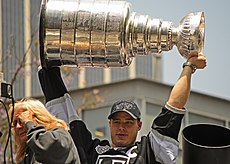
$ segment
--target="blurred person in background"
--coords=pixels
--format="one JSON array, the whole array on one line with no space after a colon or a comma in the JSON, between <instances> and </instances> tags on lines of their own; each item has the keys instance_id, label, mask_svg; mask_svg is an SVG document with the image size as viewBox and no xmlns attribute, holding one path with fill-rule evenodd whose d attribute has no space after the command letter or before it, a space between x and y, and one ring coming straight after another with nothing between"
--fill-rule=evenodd
<instances>
[{"instance_id":1,"label":"blurred person in background","mask_svg":"<svg viewBox=\"0 0 230 164\"><path fill-rule=\"evenodd\" d=\"M62 120L57 118L49 113L43 104L43 103L38 100L33 99L29 98L30 99L23 99L15 103L14 108L11 104L9 112L10 116L13 114L12 126L16 144L16 163L21 164L35 164L39 163L48 164L80 164L78 152L70 134L68 125Z\"/></svg>"}]
</instances>

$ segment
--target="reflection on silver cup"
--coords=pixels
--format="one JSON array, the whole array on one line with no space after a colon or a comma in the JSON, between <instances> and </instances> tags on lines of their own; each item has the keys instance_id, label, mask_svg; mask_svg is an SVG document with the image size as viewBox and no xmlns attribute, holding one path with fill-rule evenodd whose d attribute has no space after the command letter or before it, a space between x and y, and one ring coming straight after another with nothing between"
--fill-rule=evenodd
<instances>
[{"instance_id":1,"label":"reflection on silver cup","mask_svg":"<svg viewBox=\"0 0 230 164\"><path fill-rule=\"evenodd\" d=\"M41 9L40 26L40 49L42 64L46 66L59 66L64 65L82 67L80 66L91 67L119 67L128 66L136 55L158 54L164 51L168 51L172 49L174 45L177 46L178 50L183 57L188 58L191 52L198 52L202 51L204 44L204 12L191 13L184 17L177 28L173 27L172 22L166 21L159 19L153 19L146 15L141 15L131 11L131 4L125 1L115 0L94 0L90 1L70 0L49 0L48 2L44 1Z\"/></svg>"}]
</instances>

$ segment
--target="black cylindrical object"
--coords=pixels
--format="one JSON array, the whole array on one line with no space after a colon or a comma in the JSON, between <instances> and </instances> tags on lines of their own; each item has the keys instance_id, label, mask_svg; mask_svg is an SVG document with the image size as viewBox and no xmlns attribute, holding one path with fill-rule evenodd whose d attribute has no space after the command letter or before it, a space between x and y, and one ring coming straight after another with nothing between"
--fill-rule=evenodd
<instances>
[{"instance_id":1,"label":"black cylindrical object","mask_svg":"<svg viewBox=\"0 0 230 164\"><path fill-rule=\"evenodd\" d=\"M183 164L230 164L230 129L227 128L222 126L211 124L195 124L187 126L183 130L182 148L183 156Z\"/></svg>"}]
</instances>

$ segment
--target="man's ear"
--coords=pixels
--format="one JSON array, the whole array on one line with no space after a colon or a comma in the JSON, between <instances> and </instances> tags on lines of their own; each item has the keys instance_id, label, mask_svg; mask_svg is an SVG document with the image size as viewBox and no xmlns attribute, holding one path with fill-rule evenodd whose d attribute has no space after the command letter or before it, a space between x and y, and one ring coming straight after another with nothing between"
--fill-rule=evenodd
<instances>
[{"instance_id":1,"label":"man's ear","mask_svg":"<svg viewBox=\"0 0 230 164\"><path fill-rule=\"evenodd\" d=\"M138 129L141 130L142 125L142 121L138 121Z\"/></svg>"}]
</instances>

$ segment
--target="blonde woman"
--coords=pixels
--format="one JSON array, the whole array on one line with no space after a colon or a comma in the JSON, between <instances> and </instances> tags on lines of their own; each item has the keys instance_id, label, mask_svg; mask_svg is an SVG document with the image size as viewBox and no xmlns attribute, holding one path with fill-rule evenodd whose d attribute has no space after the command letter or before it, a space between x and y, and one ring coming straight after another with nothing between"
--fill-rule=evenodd
<instances>
[{"instance_id":1,"label":"blonde woman","mask_svg":"<svg viewBox=\"0 0 230 164\"><path fill-rule=\"evenodd\" d=\"M49 113L45 107L40 101L33 99L24 99L15 103L14 108L14 114L13 111L13 107L11 104L10 111L11 116L13 112L12 126L16 143L16 163L23 164L35 164L39 163L56 164L67 164L65 163L74 164L80 164L80 162L77 150L69 132L68 133L69 128L66 123L62 120L55 117Z\"/></svg>"}]
</instances>

